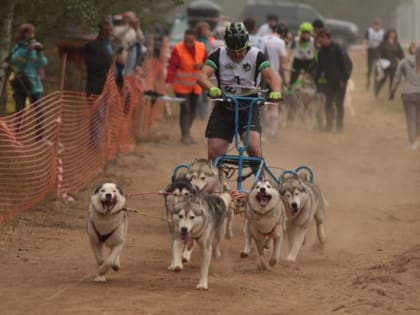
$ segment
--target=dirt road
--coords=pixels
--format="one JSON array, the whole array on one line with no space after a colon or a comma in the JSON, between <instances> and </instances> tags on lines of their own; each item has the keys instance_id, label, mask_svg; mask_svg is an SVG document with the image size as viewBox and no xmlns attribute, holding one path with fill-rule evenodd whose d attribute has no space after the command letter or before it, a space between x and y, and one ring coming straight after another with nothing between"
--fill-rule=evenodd
<instances>
[{"instance_id":1,"label":"dirt road","mask_svg":"<svg viewBox=\"0 0 420 315\"><path fill-rule=\"evenodd\" d=\"M255 254L246 260L241 259L243 217L234 217L234 240L222 243L223 258L212 262L207 293L194 290L199 277L200 252L196 251L191 262L181 274L167 271L170 259L166 222L132 213L129 217L128 242L123 252L121 271L108 276L109 282L104 285L94 283L95 265L85 232L86 212L90 193L95 185L105 180L117 181L129 192L154 192L166 186L174 166L206 155L205 141L202 137L205 122L197 122L194 127L195 138L200 139L199 145L181 146L176 143L176 121L165 122L164 128L155 131L157 142L140 144L134 154L120 158L109 166L106 172L84 191L80 192L76 203L66 204L52 200L0 228L0 314L249 314L420 314L420 152L408 152L403 113L381 109L383 102L377 102L362 90L363 83L355 81L357 89L353 97L356 117L346 116L344 135L327 134L294 129L281 129L278 142L264 144L264 154L269 165L292 169L301 164L311 165L315 172L315 179L328 199L327 244L322 251L316 248L315 234L312 230L296 264L292 265L284 261L271 272L257 272ZM156 195L129 199L129 206L159 217L164 216L163 197ZM360 79L363 71L356 64L354 78Z\"/></svg>"}]
</instances>

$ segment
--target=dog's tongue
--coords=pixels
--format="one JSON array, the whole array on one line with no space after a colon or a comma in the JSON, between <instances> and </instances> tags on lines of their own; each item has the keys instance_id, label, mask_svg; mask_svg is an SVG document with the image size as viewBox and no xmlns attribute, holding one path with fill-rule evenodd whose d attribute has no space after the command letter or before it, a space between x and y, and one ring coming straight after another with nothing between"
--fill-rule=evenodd
<instances>
[{"instance_id":1,"label":"dog's tongue","mask_svg":"<svg viewBox=\"0 0 420 315\"><path fill-rule=\"evenodd\" d=\"M186 245L187 244L190 242L191 238L191 233L189 232L185 232L187 233L182 233L181 235L182 239Z\"/></svg>"},{"instance_id":2,"label":"dog's tongue","mask_svg":"<svg viewBox=\"0 0 420 315\"><path fill-rule=\"evenodd\" d=\"M266 194L262 192L258 192L257 194L257 198L260 205L264 207L267 205L269 200L267 195Z\"/></svg>"},{"instance_id":3,"label":"dog's tongue","mask_svg":"<svg viewBox=\"0 0 420 315\"><path fill-rule=\"evenodd\" d=\"M113 201L114 200L106 200L103 202L103 206L108 209L112 208L114 204Z\"/></svg>"}]
</instances>

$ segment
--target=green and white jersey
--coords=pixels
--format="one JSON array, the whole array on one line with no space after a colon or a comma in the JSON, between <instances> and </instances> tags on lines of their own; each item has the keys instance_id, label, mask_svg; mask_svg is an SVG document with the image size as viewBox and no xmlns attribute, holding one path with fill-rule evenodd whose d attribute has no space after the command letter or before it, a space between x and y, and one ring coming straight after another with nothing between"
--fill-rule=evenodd
<instances>
[{"instance_id":1,"label":"green and white jersey","mask_svg":"<svg viewBox=\"0 0 420 315\"><path fill-rule=\"evenodd\" d=\"M270 64L263 53L258 49L254 47L248 47L245 57L238 63L233 62L228 55L225 47L220 47L210 54L205 64L214 69L218 86L225 93L239 95L247 95L254 92L252 90L259 85L259 73L270 66Z\"/></svg>"},{"instance_id":2,"label":"green and white jersey","mask_svg":"<svg viewBox=\"0 0 420 315\"><path fill-rule=\"evenodd\" d=\"M302 42L298 36L297 36L294 41L294 58L296 58L300 60L310 60L314 58L315 52L315 46L314 39L312 36L309 41L305 42Z\"/></svg>"}]
</instances>

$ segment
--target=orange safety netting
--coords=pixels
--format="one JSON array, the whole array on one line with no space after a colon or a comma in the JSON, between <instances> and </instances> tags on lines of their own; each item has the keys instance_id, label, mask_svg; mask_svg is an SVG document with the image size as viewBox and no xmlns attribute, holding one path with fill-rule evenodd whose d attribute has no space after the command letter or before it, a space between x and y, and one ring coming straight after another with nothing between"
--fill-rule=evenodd
<instances>
[{"instance_id":1,"label":"orange safety netting","mask_svg":"<svg viewBox=\"0 0 420 315\"><path fill-rule=\"evenodd\" d=\"M71 91L53 92L21 111L5 117L0 118L0 223L5 221L30 208L45 198L48 194L55 192L67 200L72 200L71 193L77 192L103 170L107 161L114 158L117 154L131 152L134 148L141 127L143 136L147 135L153 120L153 106L143 101L145 87L154 88L150 83L162 82L163 61L145 60L144 75L126 77L123 90L117 87L114 77L114 71L110 69L102 94L98 96L89 98L83 93ZM145 115L145 107L149 107L149 114Z\"/></svg>"}]
</instances>

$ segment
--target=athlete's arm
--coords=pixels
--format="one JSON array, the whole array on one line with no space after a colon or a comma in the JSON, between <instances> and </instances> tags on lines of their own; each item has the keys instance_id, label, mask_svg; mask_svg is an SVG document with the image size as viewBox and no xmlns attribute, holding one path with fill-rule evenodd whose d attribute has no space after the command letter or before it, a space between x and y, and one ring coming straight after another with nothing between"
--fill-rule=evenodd
<instances>
[{"instance_id":1,"label":"athlete's arm","mask_svg":"<svg viewBox=\"0 0 420 315\"><path fill-rule=\"evenodd\" d=\"M268 67L261 71L261 74L266 83L270 86L271 91L276 91L280 92L281 90L281 85L280 81L277 77L273 71L274 70L270 67Z\"/></svg>"},{"instance_id":2,"label":"athlete's arm","mask_svg":"<svg viewBox=\"0 0 420 315\"><path fill-rule=\"evenodd\" d=\"M211 67L207 65L204 65L201 71L199 72L198 79L197 83L205 90L209 90L210 88L214 86L214 85L210 79L213 75L214 73L214 69Z\"/></svg>"}]
</instances>

